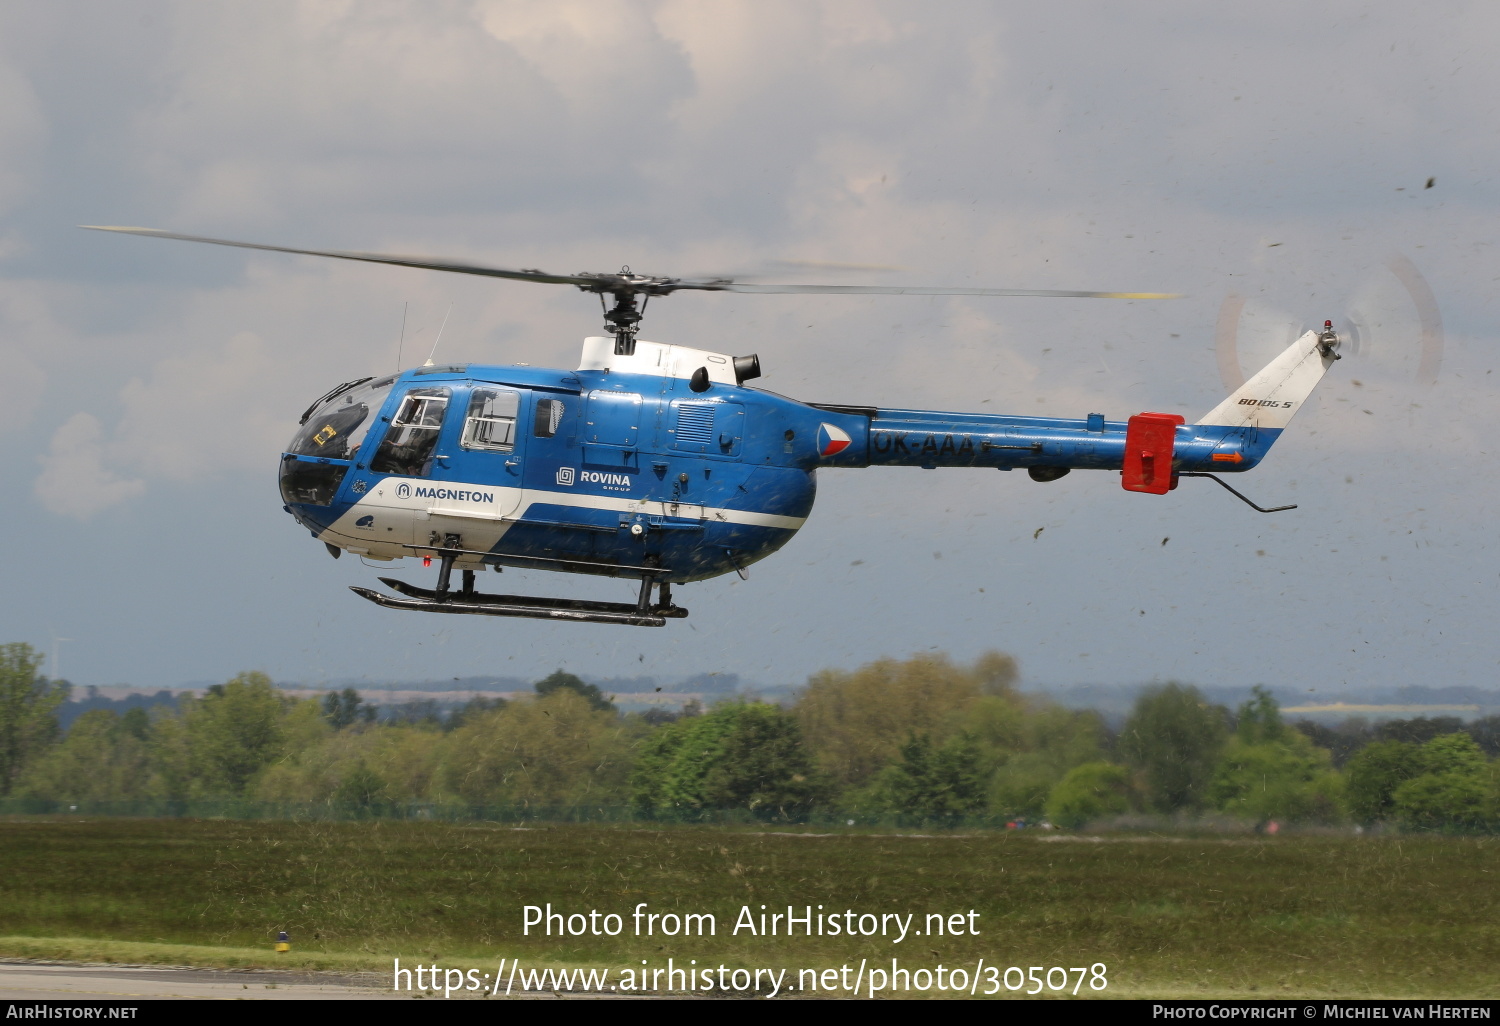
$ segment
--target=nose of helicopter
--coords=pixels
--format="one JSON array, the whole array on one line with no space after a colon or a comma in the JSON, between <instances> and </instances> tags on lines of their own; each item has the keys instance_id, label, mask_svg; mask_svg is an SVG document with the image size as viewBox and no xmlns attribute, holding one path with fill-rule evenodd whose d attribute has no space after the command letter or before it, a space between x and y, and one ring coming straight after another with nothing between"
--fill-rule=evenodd
<instances>
[{"instance_id":1,"label":"nose of helicopter","mask_svg":"<svg viewBox=\"0 0 1500 1026\"><path fill-rule=\"evenodd\" d=\"M344 383L325 393L311 405L303 415L299 429L282 454L279 475L281 496L288 508L329 507L339 489L396 379L393 375L379 379L364 378Z\"/></svg>"}]
</instances>

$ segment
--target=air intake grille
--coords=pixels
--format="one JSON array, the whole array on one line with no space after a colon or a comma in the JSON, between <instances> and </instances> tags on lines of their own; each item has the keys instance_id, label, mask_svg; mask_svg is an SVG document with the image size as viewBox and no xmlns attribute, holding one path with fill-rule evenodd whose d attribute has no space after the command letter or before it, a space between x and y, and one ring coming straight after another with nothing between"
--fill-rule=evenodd
<instances>
[{"instance_id":1,"label":"air intake grille","mask_svg":"<svg viewBox=\"0 0 1500 1026\"><path fill-rule=\"evenodd\" d=\"M680 446L685 445L706 445L712 441L713 436L715 403L697 402L687 402L679 405L676 432L676 444Z\"/></svg>"}]
</instances>

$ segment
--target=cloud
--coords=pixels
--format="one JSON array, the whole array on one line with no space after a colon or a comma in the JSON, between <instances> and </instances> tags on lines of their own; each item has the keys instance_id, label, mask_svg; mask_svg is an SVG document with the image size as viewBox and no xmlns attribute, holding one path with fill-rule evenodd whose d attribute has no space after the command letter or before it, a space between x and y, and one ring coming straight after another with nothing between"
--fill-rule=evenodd
<instances>
[{"instance_id":1,"label":"cloud","mask_svg":"<svg viewBox=\"0 0 1500 1026\"><path fill-rule=\"evenodd\" d=\"M23 74L8 63L0 62L0 154L4 155L0 160L0 213L5 213L19 201L31 187L46 137L45 122L34 92Z\"/></svg>"},{"instance_id":2,"label":"cloud","mask_svg":"<svg viewBox=\"0 0 1500 1026\"><path fill-rule=\"evenodd\" d=\"M684 96L692 87L685 54L659 32L648 12L635 4L561 0L542 5L526 0L480 0L473 12L485 31L517 53L533 73L551 85L568 103L572 116L601 124L612 116L609 110L628 95L630 103L662 109Z\"/></svg>"},{"instance_id":3,"label":"cloud","mask_svg":"<svg viewBox=\"0 0 1500 1026\"><path fill-rule=\"evenodd\" d=\"M267 383L274 374L274 363L259 337L243 331L218 348L159 361L149 378L133 378L120 392L125 409L112 449L117 458L128 460L152 476L181 481L268 464L288 433L267 400Z\"/></svg>"},{"instance_id":4,"label":"cloud","mask_svg":"<svg viewBox=\"0 0 1500 1026\"><path fill-rule=\"evenodd\" d=\"M0 281L0 378L6 385L5 399L0 404L0 431L12 438L30 424L45 395L48 376L42 365L48 353L71 342L52 314L46 290ZM4 259L8 244L20 244L13 236L0 234L0 260Z\"/></svg>"},{"instance_id":5,"label":"cloud","mask_svg":"<svg viewBox=\"0 0 1500 1026\"><path fill-rule=\"evenodd\" d=\"M44 469L35 484L35 495L49 511L85 521L112 506L144 494L146 487L145 482L137 479L122 479L105 466L106 455L103 430L99 420L89 413L80 412L74 415L54 433L48 454L38 459Z\"/></svg>"}]
</instances>

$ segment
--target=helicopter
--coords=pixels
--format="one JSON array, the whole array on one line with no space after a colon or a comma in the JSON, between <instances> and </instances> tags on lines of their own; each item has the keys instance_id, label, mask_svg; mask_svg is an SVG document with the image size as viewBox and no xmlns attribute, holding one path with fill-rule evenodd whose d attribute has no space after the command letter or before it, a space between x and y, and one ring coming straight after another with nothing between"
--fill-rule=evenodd
<instances>
[{"instance_id":1,"label":"helicopter","mask_svg":"<svg viewBox=\"0 0 1500 1026\"><path fill-rule=\"evenodd\" d=\"M425 365L390 375L347 380L310 404L278 463L284 510L337 558L345 551L381 563L410 557L439 562L434 589L382 576L392 594L354 585L352 592L390 609L660 627L689 613L674 601L672 587L746 570L787 544L812 511L818 470L877 466L1021 468L1036 482L1053 482L1077 469L1116 471L1128 491L1164 495L1184 477L1208 477L1263 514L1297 507L1261 508L1218 476L1255 468L1339 355L1340 337L1328 320L1321 331L1307 331L1194 425L1180 415L1146 412L1115 422L1096 412L1074 419L909 410L803 402L745 384L761 374L758 355L736 356L638 338L648 300L682 291L778 294L880 294L1165 299L1171 294L897 286L768 284L723 278L677 279L631 272L559 274L420 257L294 248L119 226L81 226L94 230L577 287L600 298L607 334L587 337L575 370L469 364ZM639 580L635 603L494 594L476 590L477 571L507 567Z\"/></svg>"}]
</instances>

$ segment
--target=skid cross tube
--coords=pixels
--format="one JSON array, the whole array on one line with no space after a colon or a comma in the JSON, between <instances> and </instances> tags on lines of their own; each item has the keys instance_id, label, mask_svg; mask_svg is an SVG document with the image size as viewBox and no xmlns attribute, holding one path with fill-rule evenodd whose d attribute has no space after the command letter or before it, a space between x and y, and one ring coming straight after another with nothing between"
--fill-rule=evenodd
<instances>
[{"instance_id":1,"label":"skid cross tube","mask_svg":"<svg viewBox=\"0 0 1500 1026\"><path fill-rule=\"evenodd\" d=\"M564 568L568 571L596 573L608 576L619 576L623 573L640 574L655 577L667 576L672 572L669 568L656 566L640 566L516 554L501 554L488 550L472 550L460 548L445 548L441 546L405 544L401 546L424 554L429 553L441 556L445 551L460 555L473 555L501 559L508 565L527 564L552 564L537 567L543 569Z\"/></svg>"}]
</instances>

